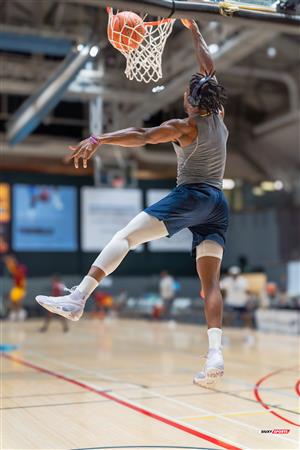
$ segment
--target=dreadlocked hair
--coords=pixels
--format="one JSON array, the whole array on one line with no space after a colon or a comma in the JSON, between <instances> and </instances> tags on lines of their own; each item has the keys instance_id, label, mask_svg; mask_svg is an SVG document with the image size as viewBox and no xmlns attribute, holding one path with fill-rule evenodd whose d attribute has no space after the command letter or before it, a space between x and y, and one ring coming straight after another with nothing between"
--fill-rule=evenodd
<instances>
[{"instance_id":1,"label":"dreadlocked hair","mask_svg":"<svg viewBox=\"0 0 300 450\"><path fill-rule=\"evenodd\" d=\"M200 109L204 109L210 113L214 113L218 114L222 108L225 103L227 99L225 88L217 82L213 74L209 76L204 75L199 73L195 73L190 82L190 94L188 98L189 103L194 107L198 107Z\"/></svg>"}]
</instances>

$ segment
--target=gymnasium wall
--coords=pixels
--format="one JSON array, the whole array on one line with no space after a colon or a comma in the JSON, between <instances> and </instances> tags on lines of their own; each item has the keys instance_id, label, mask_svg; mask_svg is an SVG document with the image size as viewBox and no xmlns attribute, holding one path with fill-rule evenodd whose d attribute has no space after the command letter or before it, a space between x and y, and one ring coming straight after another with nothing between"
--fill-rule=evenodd
<instances>
[{"instance_id":1,"label":"gymnasium wall","mask_svg":"<svg viewBox=\"0 0 300 450\"><path fill-rule=\"evenodd\" d=\"M55 273L59 273L69 275L85 272L98 254L96 253L84 253L79 250L75 252L14 252L21 261L29 267L29 276L46 276ZM155 253L149 252L146 244L144 252L136 253L131 252L126 259L126 263L121 266L116 273L116 275L129 275L134 272L137 276L156 274L163 269L169 269L174 275L190 276L195 275L194 262L188 253L172 253L172 257L167 253ZM69 185L77 187L78 206L80 202L80 186L93 186L93 179L90 177L80 177L49 175L44 175L32 173L12 172L6 172L1 174L0 181L12 184L21 183L51 185ZM168 189L174 187L171 181L156 181L154 182L141 182L139 187L143 192L143 201L145 205L146 190L153 188ZM78 208L77 217L77 224L79 248L81 248L80 235L80 208Z\"/></svg>"},{"instance_id":2,"label":"gymnasium wall","mask_svg":"<svg viewBox=\"0 0 300 450\"><path fill-rule=\"evenodd\" d=\"M223 268L227 268L231 265L238 263L240 258L244 259L248 270L265 270L270 273L273 279L278 279L284 270L283 262L288 260L291 253L291 245L289 241L289 236L296 236L294 222L290 219L296 215L287 211L283 214L274 208L267 208L259 211L235 212L231 213L230 226L228 236L228 246L225 254ZM70 275L84 273L96 257L96 253L85 253L80 251L80 209L78 206L77 217L77 227L79 250L74 252L22 252L16 253L20 260L28 266L30 276L46 276L55 273ZM157 274L163 269L167 269L175 275L186 276L196 276L194 261L188 253L150 252L146 244L144 251L140 253L131 252L126 259L126 263L120 266L115 276L129 275L133 273L137 276ZM69 185L77 187L77 202L79 206L80 186L90 186L94 183L91 177L84 177L45 175L31 173L11 172L1 173L0 182L6 182L12 184L20 183L37 184ZM156 181L141 181L138 187L142 190L144 205L147 189L169 189L173 187L172 181ZM288 225L289 235L283 233L282 229Z\"/></svg>"}]
</instances>

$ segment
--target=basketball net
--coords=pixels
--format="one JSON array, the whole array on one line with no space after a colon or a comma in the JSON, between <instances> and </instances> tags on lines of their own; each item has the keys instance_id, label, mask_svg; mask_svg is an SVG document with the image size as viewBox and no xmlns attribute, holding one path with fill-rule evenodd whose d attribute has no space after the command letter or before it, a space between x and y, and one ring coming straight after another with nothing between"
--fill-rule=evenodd
<instances>
[{"instance_id":1,"label":"basketball net","mask_svg":"<svg viewBox=\"0 0 300 450\"><path fill-rule=\"evenodd\" d=\"M138 81L147 83L152 82L156 82L162 78L162 56L166 42L173 29L175 19L163 19L156 22L145 22L146 15L143 19L146 32L142 37L142 42L138 45L136 49L126 49L118 48L118 49L126 59L126 64L125 75L130 80L134 79ZM141 24L137 24L135 27L131 27L127 24L124 25L120 31L114 30L114 34L119 34L120 38L128 36L128 29L132 30L132 34L136 33L140 35L139 29ZM109 19L108 26L112 28L113 12L113 8L108 8ZM127 29L127 33L124 33L125 26ZM121 41L116 41L117 45Z\"/></svg>"}]
</instances>

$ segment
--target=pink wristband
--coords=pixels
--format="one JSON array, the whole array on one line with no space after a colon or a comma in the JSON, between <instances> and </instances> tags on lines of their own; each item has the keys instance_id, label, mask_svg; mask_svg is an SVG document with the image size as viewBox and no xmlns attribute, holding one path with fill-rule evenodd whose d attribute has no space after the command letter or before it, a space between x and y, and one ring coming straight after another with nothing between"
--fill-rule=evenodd
<instances>
[{"instance_id":1,"label":"pink wristband","mask_svg":"<svg viewBox=\"0 0 300 450\"><path fill-rule=\"evenodd\" d=\"M90 143L95 145L98 144L99 144L99 140L95 135L91 135L89 138Z\"/></svg>"}]
</instances>

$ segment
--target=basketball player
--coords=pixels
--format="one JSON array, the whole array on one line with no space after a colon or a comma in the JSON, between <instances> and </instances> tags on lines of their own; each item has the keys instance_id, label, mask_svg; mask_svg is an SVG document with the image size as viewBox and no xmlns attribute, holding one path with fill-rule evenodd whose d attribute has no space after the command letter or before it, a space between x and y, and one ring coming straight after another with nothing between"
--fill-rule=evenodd
<instances>
[{"instance_id":1,"label":"basketball player","mask_svg":"<svg viewBox=\"0 0 300 450\"><path fill-rule=\"evenodd\" d=\"M208 328L209 349L205 366L193 379L196 384L205 385L211 383L223 374L224 367L221 347L222 325L222 298L219 286L220 269L225 243L225 235L228 224L228 208L222 189L222 184L225 166L228 131L223 122L225 94L224 88L216 81L214 64L207 46L194 20L183 20L183 24L191 30L200 72L192 76L190 83L184 94L184 107L187 114L187 118L170 120L157 127L151 128L130 128L89 138L83 141L76 147L70 147L71 153L70 157L78 169L81 158L85 169L89 159L103 145L111 145L125 147L138 147L150 144L172 142L178 159L177 186L164 198L139 214L123 229L114 236L94 262L88 273L77 287L72 289L69 295L57 297L37 296L36 301L45 308L74 321L79 320L83 312L86 301L104 277L112 273L120 264L130 250L140 244L174 234L187 227L193 234L192 252L195 256L197 269L205 296L205 312Z\"/></svg>"}]
</instances>

